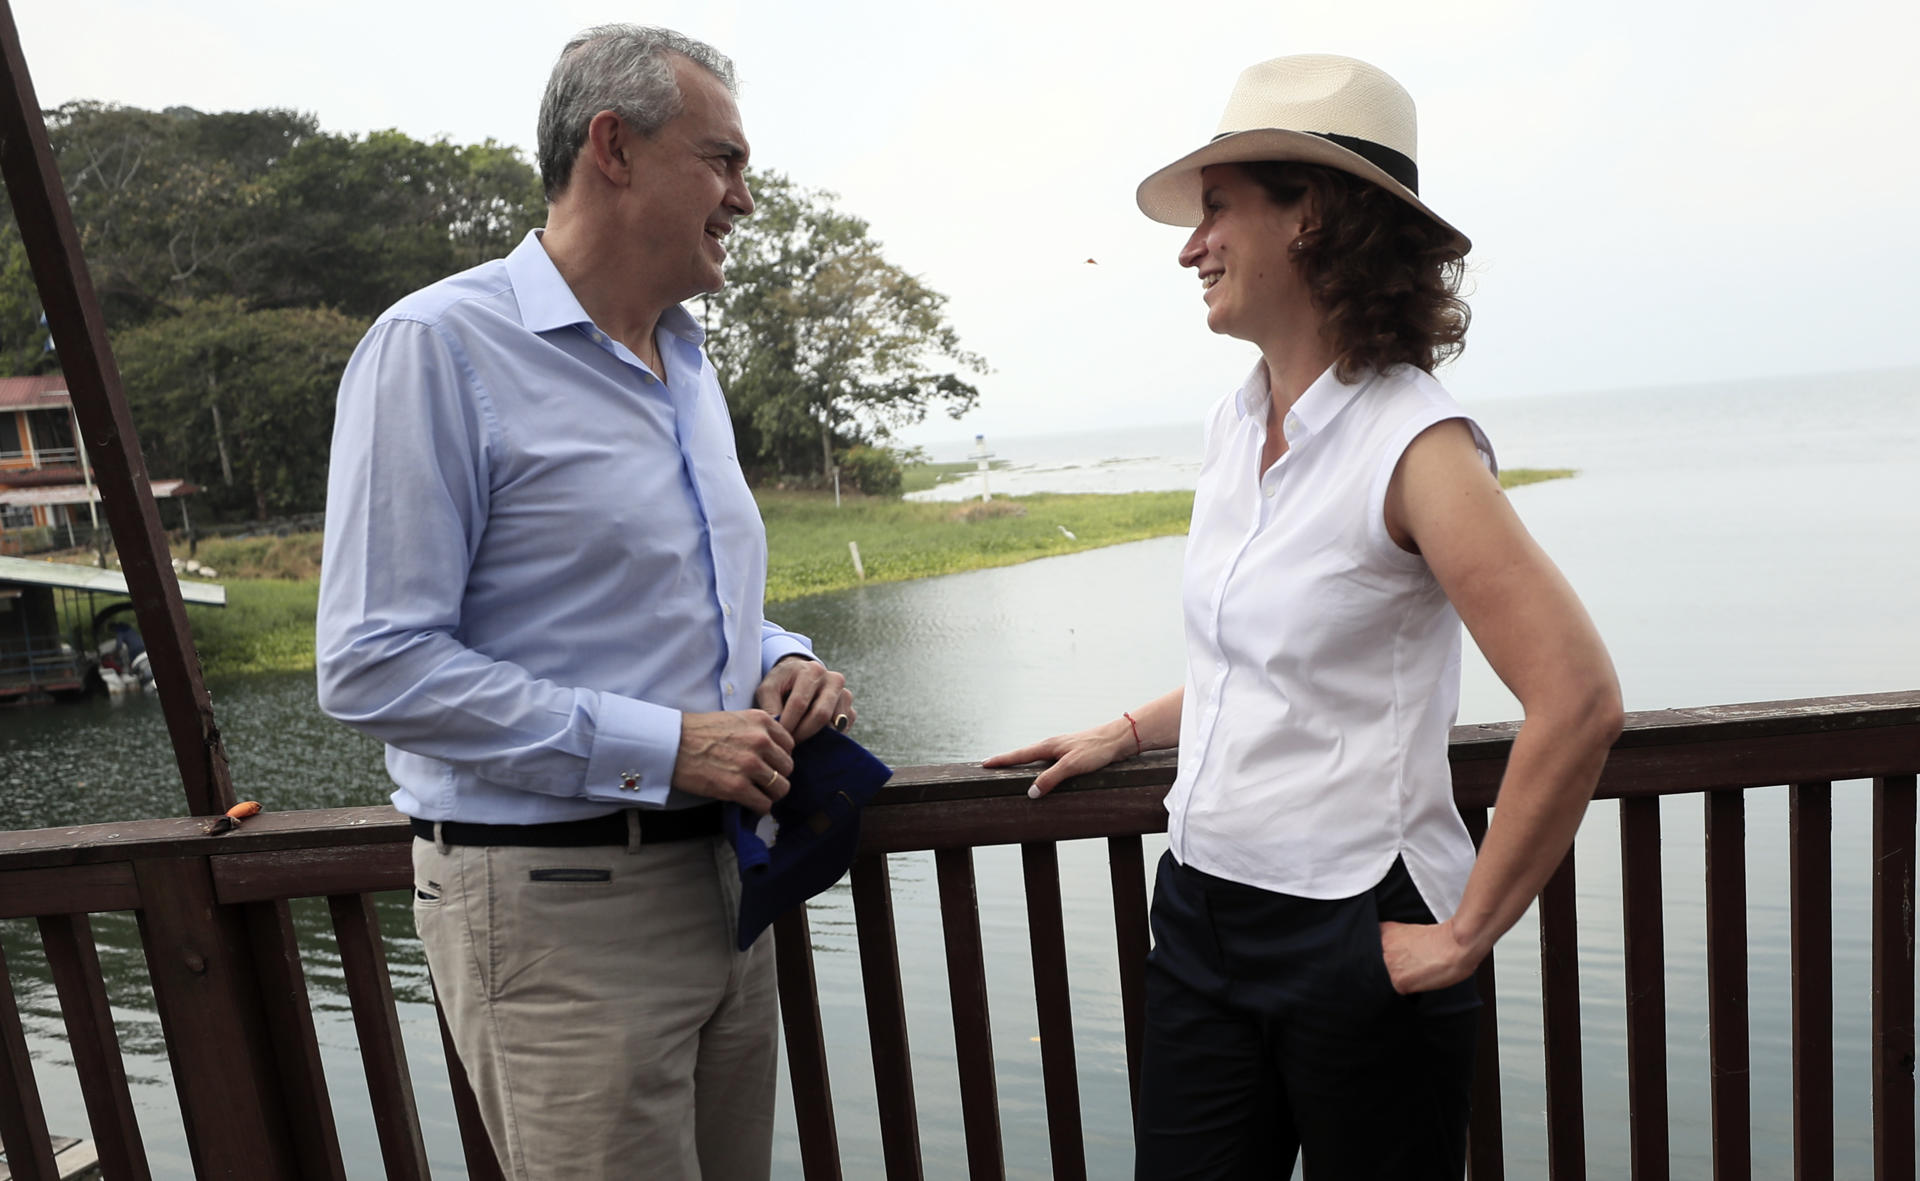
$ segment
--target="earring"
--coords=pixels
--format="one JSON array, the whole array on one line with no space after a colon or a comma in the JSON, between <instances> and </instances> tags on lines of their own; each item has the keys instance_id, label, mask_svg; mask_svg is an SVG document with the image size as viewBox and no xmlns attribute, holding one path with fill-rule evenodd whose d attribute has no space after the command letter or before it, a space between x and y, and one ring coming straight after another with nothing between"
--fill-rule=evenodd
<instances>
[{"instance_id":1,"label":"earring","mask_svg":"<svg viewBox=\"0 0 1920 1181\"><path fill-rule=\"evenodd\" d=\"M1293 240L1288 248L1290 253L1298 254L1305 250L1306 244L1306 239L1303 235Z\"/></svg>"}]
</instances>

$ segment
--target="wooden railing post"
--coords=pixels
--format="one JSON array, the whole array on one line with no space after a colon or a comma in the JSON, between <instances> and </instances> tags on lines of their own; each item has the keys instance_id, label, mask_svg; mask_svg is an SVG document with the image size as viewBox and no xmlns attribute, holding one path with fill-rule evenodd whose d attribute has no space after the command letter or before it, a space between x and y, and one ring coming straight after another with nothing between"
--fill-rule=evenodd
<instances>
[{"instance_id":1,"label":"wooden railing post","mask_svg":"<svg viewBox=\"0 0 1920 1181\"><path fill-rule=\"evenodd\" d=\"M867 1011L884 1161L889 1181L920 1181L923 1171L905 1004L903 997L888 864L884 854L864 854L856 858L850 870L850 885L855 907L857 940Z\"/></svg>"},{"instance_id":2,"label":"wooden railing post","mask_svg":"<svg viewBox=\"0 0 1920 1181\"><path fill-rule=\"evenodd\" d=\"M1631 1172L1633 1181L1666 1181L1669 1175L1666 1012L1660 798L1651 797L1620 800L1623 930Z\"/></svg>"},{"instance_id":3,"label":"wooden railing post","mask_svg":"<svg viewBox=\"0 0 1920 1181\"><path fill-rule=\"evenodd\" d=\"M248 951L248 937L238 909L216 904L211 871L206 858L172 858L135 863L134 870L141 900L139 922L158 1012L165 1034L182 1117L197 1177L257 1181L304 1176L279 1083L272 1041Z\"/></svg>"},{"instance_id":4,"label":"wooden railing post","mask_svg":"<svg viewBox=\"0 0 1920 1181\"><path fill-rule=\"evenodd\" d=\"M997 1181L1005 1175L987 987L972 849L939 849L935 854L951 1002L969 1177L977 1181Z\"/></svg>"},{"instance_id":5,"label":"wooden railing post","mask_svg":"<svg viewBox=\"0 0 1920 1181\"><path fill-rule=\"evenodd\" d=\"M1831 784L1821 782L1792 784L1789 791L1791 1005L1793 1072L1794 1175L1797 1181L1831 1181L1834 1177L1834 1108Z\"/></svg>"},{"instance_id":6,"label":"wooden railing post","mask_svg":"<svg viewBox=\"0 0 1920 1181\"><path fill-rule=\"evenodd\" d=\"M1585 1143L1574 852L1571 847L1538 899L1542 987L1542 1017L1544 1041L1549 1175L1554 1181L1582 1181L1587 1176Z\"/></svg>"},{"instance_id":7,"label":"wooden railing post","mask_svg":"<svg viewBox=\"0 0 1920 1181\"><path fill-rule=\"evenodd\" d=\"M1873 786L1873 843L1874 847L1872 973L1873 1132L1876 1181L1907 1181L1915 1176L1915 961L1916 775L1908 774L1877 777Z\"/></svg>"},{"instance_id":8,"label":"wooden railing post","mask_svg":"<svg viewBox=\"0 0 1920 1181\"><path fill-rule=\"evenodd\" d=\"M0 1090L0 1145L5 1151L15 1181L59 1181L46 1122L4 951L0 948L0 1067L4 1067L11 1084Z\"/></svg>"},{"instance_id":9,"label":"wooden railing post","mask_svg":"<svg viewBox=\"0 0 1920 1181\"><path fill-rule=\"evenodd\" d=\"M1735 1181L1751 1176L1751 1094L1749 1038L1744 804L1743 791L1708 792L1705 811L1706 911L1710 1092L1715 1181Z\"/></svg>"},{"instance_id":10,"label":"wooden railing post","mask_svg":"<svg viewBox=\"0 0 1920 1181\"><path fill-rule=\"evenodd\" d=\"M60 1002L92 1135L104 1175L119 1181L149 1181L150 1174L128 1085L103 973L86 914L42 916L38 922Z\"/></svg>"}]
</instances>

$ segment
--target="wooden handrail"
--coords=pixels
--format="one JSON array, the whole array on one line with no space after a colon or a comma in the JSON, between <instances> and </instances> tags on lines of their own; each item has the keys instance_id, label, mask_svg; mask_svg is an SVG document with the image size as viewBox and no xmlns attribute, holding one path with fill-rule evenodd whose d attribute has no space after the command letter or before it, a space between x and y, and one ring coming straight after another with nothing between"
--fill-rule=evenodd
<instances>
[{"instance_id":1,"label":"wooden handrail","mask_svg":"<svg viewBox=\"0 0 1920 1181\"><path fill-rule=\"evenodd\" d=\"M225 836L206 836L195 817L0 833L0 918L38 917L96 1136L129 1177L147 1169L85 919L91 911L136 910L198 1170L207 1175L344 1177L288 900L327 897L390 1177L423 1177L427 1170L371 893L409 886L411 833L405 819L387 807L265 813ZM1603 774L1600 797L1619 799L1632 1175L1641 1179L1668 1175L1667 1047L1660 798L1704 796L1709 1037L1716 1172L1740 1176L1752 1166L1747 1004L1745 788L1786 786L1791 822L1795 1171L1808 1178L1834 1174L1831 804L1835 781L1869 779L1873 812L1873 1145L1879 1176L1913 1173L1915 772L1920 769L1920 691L1632 714ZM1005 1177L972 849L989 844L1021 845L1051 1165L1057 1176L1087 1171L1059 892L1057 841L1100 837L1107 840L1130 1082L1137 1082L1141 983L1148 943L1142 836L1165 828L1161 798L1178 770L1173 756L1158 753L1070 781L1040 802L1024 796L1032 772L957 765L904 768L865 813L853 893L887 1170L895 1178L924 1173L887 855L933 849L947 957L969 1176ZM1574 865L1570 854L1539 905L1549 1176L1588 1176ZM842 1176L805 910L778 922L781 997L805 1172L810 1179ZM0 1074L0 1140L33 1170L50 1150L0 959ZM1470 1156L1474 1181L1504 1177L1494 962L1478 972L1484 1007ZM1457 727L1450 751L1458 803L1475 840L1483 836L1516 726ZM222 991L205 988L247 954L271 1003L269 1027L242 1039L261 1059L234 1073L204 1052L224 1039L234 1018ZM210 1145L194 1113L219 1110L241 1079L275 1081L256 1101L285 1134ZM472 1177L498 1176L450 1046L450 1080Z\"/></svg>"}]
</instances>

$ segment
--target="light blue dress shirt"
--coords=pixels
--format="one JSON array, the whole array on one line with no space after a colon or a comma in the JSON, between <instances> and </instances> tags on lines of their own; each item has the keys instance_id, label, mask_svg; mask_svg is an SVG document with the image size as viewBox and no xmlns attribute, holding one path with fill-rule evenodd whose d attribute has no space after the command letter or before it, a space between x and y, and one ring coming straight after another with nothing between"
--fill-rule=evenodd
<instances>
[{"instance_id":1,"label":"light blue dress shirt","mask_svg":"<svg viewBox=\"0 0 1920 1181\"><path fill-rule=\"evenodd\" d=\"M730 419L697 322L680 306L662 316L656 338L665 380L591 322L533 232L508 257L451 277L404 299L375 322L342 376L333 441L317 632L318 697L326 713L384 741L396 807L419 819L522 824L581 819L636 805L681 807L701 801L669 787L684 712L751 708L757 683L781 656L810 653L809 641L763 620L766 534L738 464Z\"/></svg>"}]
</instances>

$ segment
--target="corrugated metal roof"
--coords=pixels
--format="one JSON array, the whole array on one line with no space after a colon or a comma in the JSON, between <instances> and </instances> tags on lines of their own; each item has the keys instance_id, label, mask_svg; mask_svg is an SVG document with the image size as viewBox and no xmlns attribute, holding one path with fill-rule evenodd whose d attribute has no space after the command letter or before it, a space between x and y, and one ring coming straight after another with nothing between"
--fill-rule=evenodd
<instances>
[{"instance_id":1,"label":"corrugated metal roof","mask_svg":"<svg viewBox=\"0 0 1920 1181\"><path fill-rule=\"evenodd\" d=\"M27 506L31 505L84 504L90 499L97 502L100 498L97 484L91 489L91 498L88 487L82 484L0 489L0 505ZM158 499L189 495L199 491L198 487L179 479L163 479L150 481L153 496Z\"/></svg>"},{"instance_id":2,"label":"corrugated metal roof","mask_svg":"<svg viewBox=\"0 0 1920 1181\"><path fill-rule=\"evenodd\" d=\"M53 408L71 405L64 374L47 375L0 378L0 410L13 410L46 407Z\"/></svg>"},{"instance_id":3,"label":"corrugated metal roof","mask_svg":"<svg viewBox=\"0 0 1920 1181\"><path fill-rule=\"evenodd\" d=\"M120 571L85 566L0 556L0 583L25 583L120 595L130 594L124 576ZM220 584L179 580L182 598L189 603L218 606L226 606L225 588Z\"/></svg>"}]
</instances>

